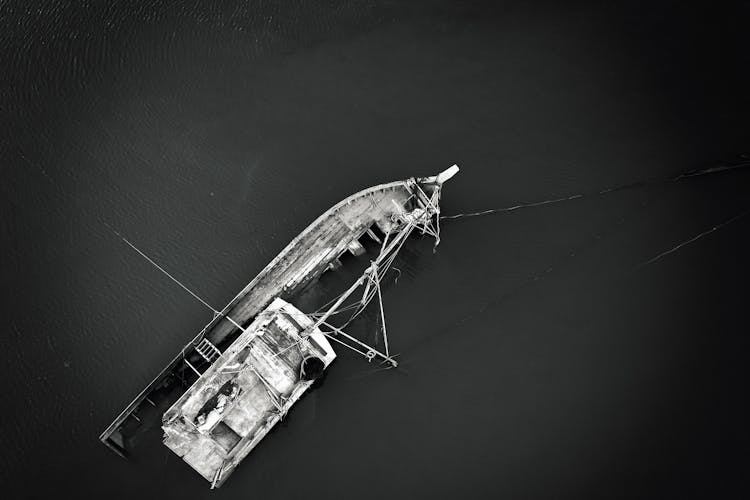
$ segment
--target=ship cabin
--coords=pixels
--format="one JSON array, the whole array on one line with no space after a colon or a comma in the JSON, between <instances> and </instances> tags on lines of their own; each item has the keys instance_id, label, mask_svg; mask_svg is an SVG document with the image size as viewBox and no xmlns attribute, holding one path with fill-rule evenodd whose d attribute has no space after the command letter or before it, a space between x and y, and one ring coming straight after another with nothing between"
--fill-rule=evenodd
<instances>
[{"instance_id":1,"label":"ship cabin","mask_svg":"<svg viewBox=\"0 0 750 500\"><path fill-rule=\"evenodd\" d=\"M220 485L237 465L287 412L336 356L324 334L316 326L311 318L286 301L276 297L223 353L217 351L212 364L163 416L164 444L191 466L215 487Z\"/></svg>"}]
</instances>

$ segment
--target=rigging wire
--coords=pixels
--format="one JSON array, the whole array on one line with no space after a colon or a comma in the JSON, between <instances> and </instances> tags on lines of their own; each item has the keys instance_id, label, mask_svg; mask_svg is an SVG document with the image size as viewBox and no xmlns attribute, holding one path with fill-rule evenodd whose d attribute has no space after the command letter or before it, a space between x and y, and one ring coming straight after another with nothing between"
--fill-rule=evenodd
<instances>
[{"instance_id":1,"label":"rigging wire","mask_svg":"<svg viewBox=\"0 0 750 500\"><path fill-rule=\"evenodd\" d=\"M138 248L125 237L117 231L107 225L111 231L130 247L138 253L159 270L205 306L217 315L221 314L218 310L209 304L184 284L167 271L146 254Z\"/></svg>"}]
</instances>

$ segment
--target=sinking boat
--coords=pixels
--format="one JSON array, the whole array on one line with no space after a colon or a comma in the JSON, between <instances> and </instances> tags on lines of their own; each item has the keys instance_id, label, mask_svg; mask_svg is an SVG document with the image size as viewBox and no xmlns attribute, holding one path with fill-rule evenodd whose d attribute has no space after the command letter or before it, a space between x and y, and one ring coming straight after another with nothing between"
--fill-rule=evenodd
<instances>
[{"instance_id":1,"label":"sinking boat","mask_svg":"<svg viewBox=\"0 0 750 500\"><path fill-rule=\"evenodd\" d=\"M214 487L220 486L243 459L311 386L336 357L333 345L341 346L359 354L369 361L376 359L394 367L398 364L390 352L381 297L380 282L408 237L415 231L431 236L439 243L440 196L443 183L459 171L455 165L438 175L397 181L368 188L343 200L324 213L297 236L221 311L213 309L214 317L171 361L162 371L120 414L100 436L102 442L119 455L127 458L131 444L141 435L144 415L160 415L164 444L191 466ZM304 313L293 304L300 291L324 273L342 266L340 257L347 252L357 255L364 253L362 237L367 237L378 243L378 255L352 285L317 311ZM331 321L333 315L347 310L353 318L377 297L380 306L382 345L372 346L349 334Z\"/></svg>"}]
</instances>

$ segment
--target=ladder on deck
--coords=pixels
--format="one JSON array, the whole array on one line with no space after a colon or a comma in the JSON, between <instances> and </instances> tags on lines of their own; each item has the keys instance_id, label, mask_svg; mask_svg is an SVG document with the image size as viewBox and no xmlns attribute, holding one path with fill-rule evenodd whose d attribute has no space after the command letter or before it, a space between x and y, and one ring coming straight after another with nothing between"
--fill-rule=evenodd
<instances>
[{"instance_id":1,"label":"ladder on deck","mask_svg":"<svg viewBox=\"0 0 750 500\"><path fill-rule=\"evenodd\" d=\"M218 348L207 339L203 338L199 344L195 346L195 350L209 363L213 363L221 354Z\"/></svg>"}]
</instances>

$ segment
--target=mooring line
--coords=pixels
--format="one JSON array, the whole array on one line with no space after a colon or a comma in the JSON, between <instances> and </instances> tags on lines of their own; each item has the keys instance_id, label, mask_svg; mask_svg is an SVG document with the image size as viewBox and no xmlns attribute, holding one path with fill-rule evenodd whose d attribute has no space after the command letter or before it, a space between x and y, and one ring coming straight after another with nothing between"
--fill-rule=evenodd
<instances>
[{"instance_id":1,"label":"mooring line","mask_svg":"<svg viewBox=\"0 0 750 500\"><path fill-rule=\"evenodd\" d=\"M702 232L695 236L675 246L636 266L634 270L638 270L652 263L657 261L687 245L688 245L713 232L718 230L743 217L750 213L750 209L748 209L718 224L707 230Z\"/></svg>"},{"instance_id":2,"label":"mooring line","mask_svg":"<svg viewBox=\"0 0 750 500\"><path fill-rule=\"evenodd\" d=\"M629 183L614 187L603 189L599 191L587 193L581 193L568 196L535 202L518 204L513 206L497 208L480 211L443 216L439 219L446 220L482 216L491 214L515 211L524 208L529 208L600 196L611 193L660 183L676 182L686 178L696 177L750 167L750 159L746 159L746 155L742 155L743 159L735 163L716 166L684 172L674 176L653 178Z\"/></svg>"},{"instance_id":3,"label":"mooring line","mask_svg":"<svg viewBox=\"0 0 750 500\"><path fill-rule=\"evenodd\" d=\"M440 217L441 220L447 220L468 217L473 217L503 212L508 212L524 208L534 207L566 201L569 201L585 197L585 194L577 194L571 196L537 202L515 205L510 207L506 207L491 209L475 212L458 214Z\"/></svg>"}]
</instances>

